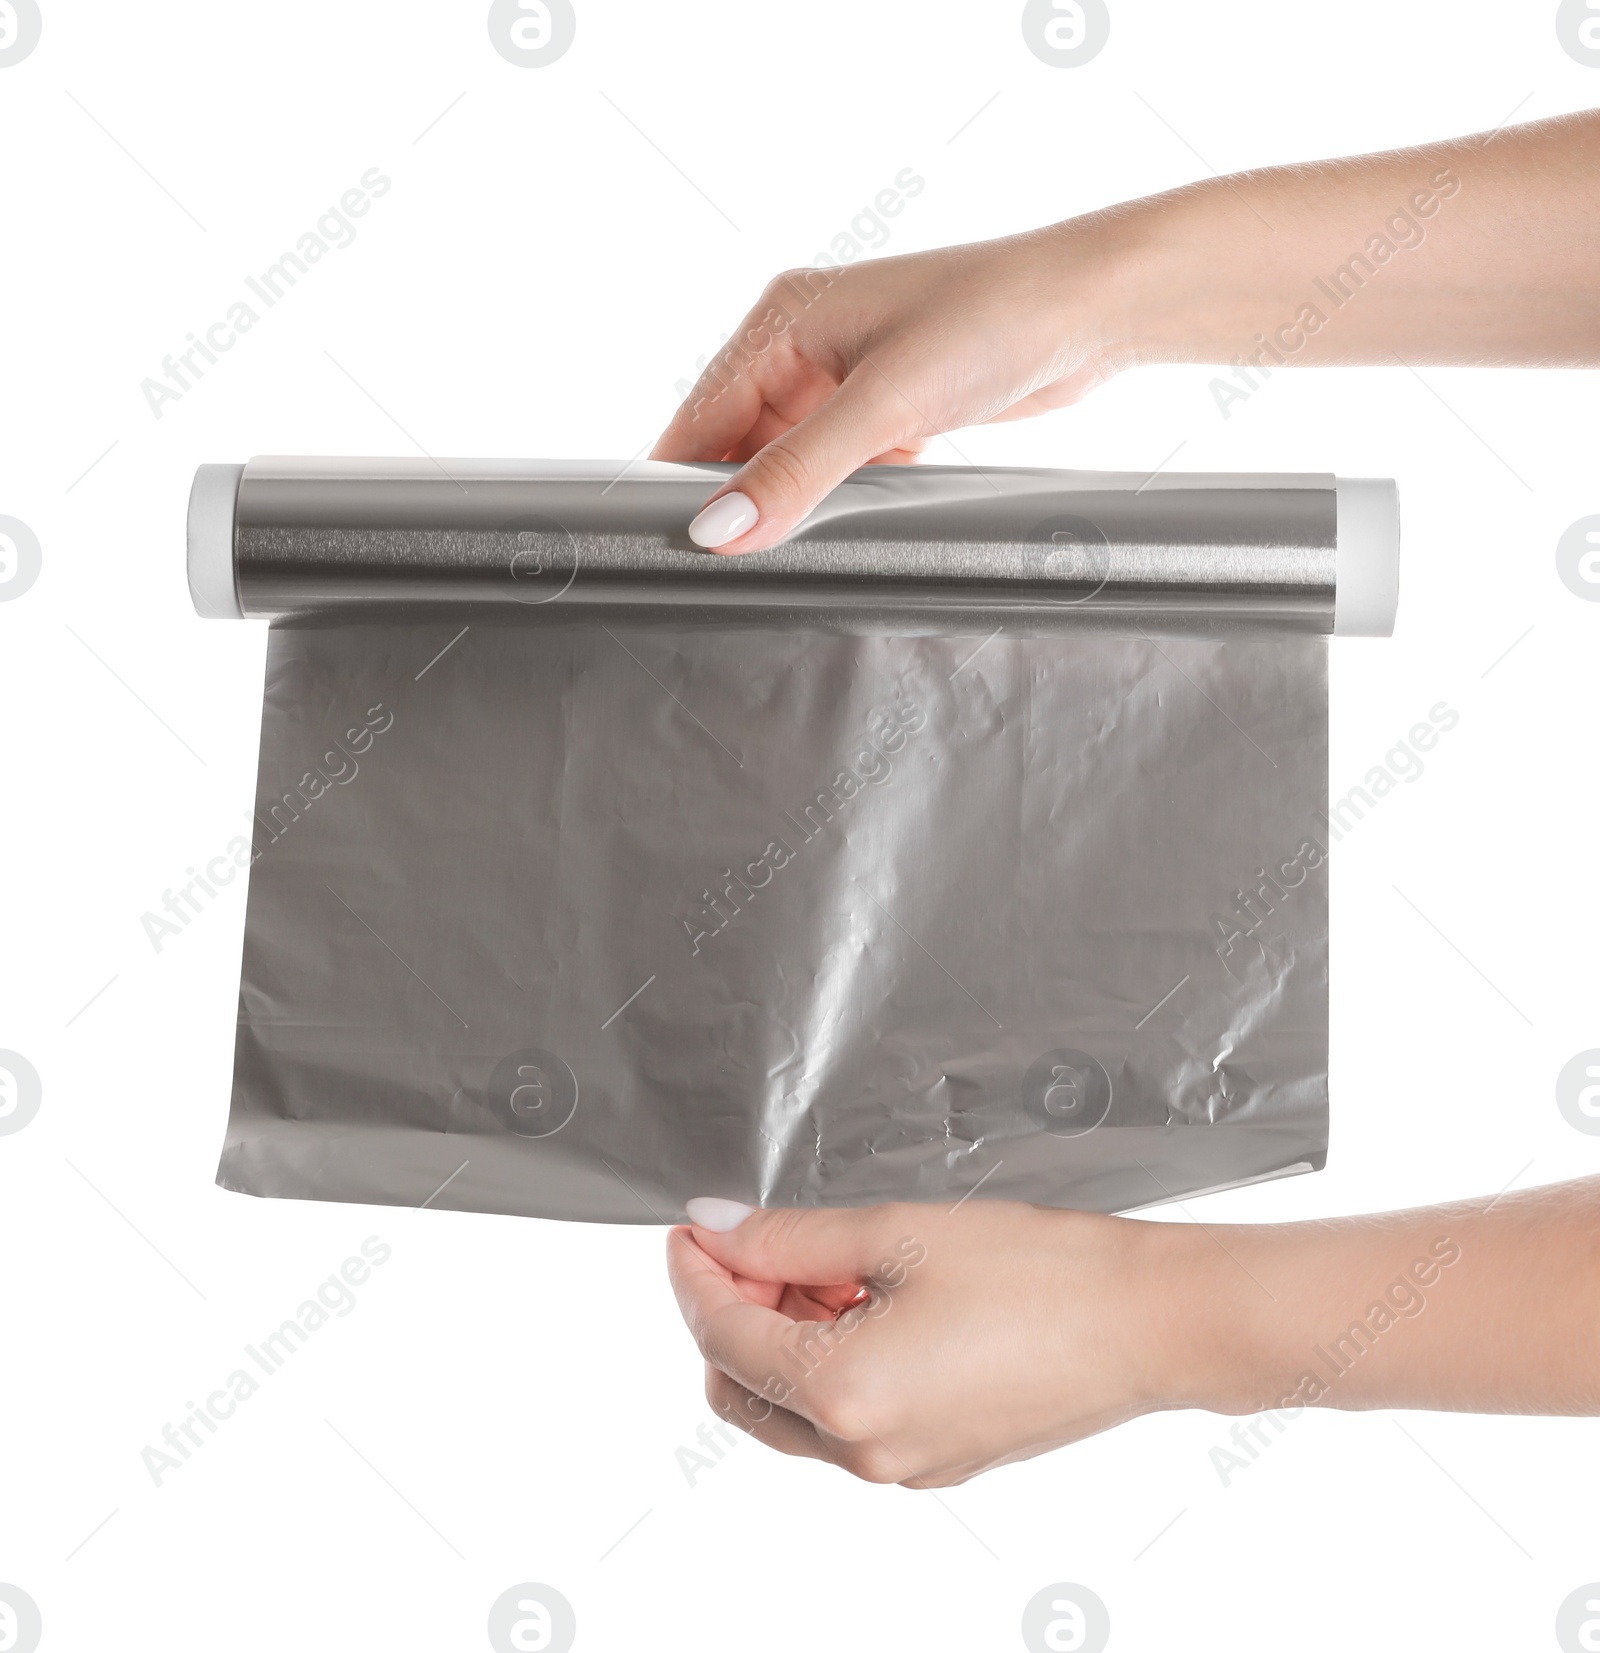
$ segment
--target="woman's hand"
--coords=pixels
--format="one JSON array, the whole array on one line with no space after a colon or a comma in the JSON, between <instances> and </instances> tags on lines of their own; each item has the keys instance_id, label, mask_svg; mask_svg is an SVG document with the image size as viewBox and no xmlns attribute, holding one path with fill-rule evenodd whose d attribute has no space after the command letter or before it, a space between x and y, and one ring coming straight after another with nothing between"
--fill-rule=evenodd
<instances>
[{"instance_id":1,"label":"woman's hand","mask_svg":"<svg viewBox=\"0 0 1600 1653\"><path fill-rule=\"evenodd\" d=\"M742 465L690 526L696 544L729 553L761 549L786 537L834 486L863 464L912 460L935 434L1066 406L1123 367L1149 361L1228 364L1210 387L1221 411L1285 366L1320 363L1600 366L1600 110L1414 149L1220 178L1001 240L828 269L790 271L773 282L696 385L653 451L656 459L685 462L734 460Z\"/></svg>"},{"instance_id":2,"label":"woman's hand","mask_svg":"<svg viewBox=\"0 0 1600 1653\"><path fill-rule=\"evenodd\" d=\"M936 434L979 423L1022 417L1072 403L1128 360L1117 333L1114 272L1127 256L1128 236L1108 214L993 242L879 260L845 268L791 271L776 278L705 372L653 450L655 459L684 462L736 460L744 466L696 519L690 535L706 548L732 552L760 549L786 537L836 484L865 463L907 463Z\"/></svg>"},{"instance_id":3,"label":"woman's hand","mask_svg":"<svg viewBox=\"0 0 1600 1653\"><path fill-rule=\"evenodd\" d=\"M968 1201L955 1208L906 1204L854 1210L746 1210L723 1200L690 1202L697 1226L670 1232L668 1266L680 1307L707 1361L707 1397L720 1416L786 1454L827 1459L868 1480L934 1487L955 1484L989 1467L1035 1455L1159 1407L1200 1403L1202 1374L1196 1349L1184 1393L1170 1378L1165 1348L1178 1323L1157 1314L1156 1305L1181 1288L1191 1266L1170 1243L1187 1235L1172 1227L1007 1203Z\"/></svg>"},{"instance_id":4,"label":"woman's hand","mask_svg":"<svg viewBox=\"0 0 1600 1653\"><path fill-rule=\"evenodd\" d=\"M1155 1409L1195 1406L1226 1414L1276 1412L1279 1425L1311 1406L1600 1415L1600 1178L1428 1209L1276 1226L1163 1223L983 1201L854 1209L754 1211L725 1200L690 1200L692 1227L670 1231L668 1266L682 1312L707 1362L707 1394L716 1412L784 1453L827 1459L866 1479L933 1488L1063 1445Z\"/></svg>"}]
</instances>

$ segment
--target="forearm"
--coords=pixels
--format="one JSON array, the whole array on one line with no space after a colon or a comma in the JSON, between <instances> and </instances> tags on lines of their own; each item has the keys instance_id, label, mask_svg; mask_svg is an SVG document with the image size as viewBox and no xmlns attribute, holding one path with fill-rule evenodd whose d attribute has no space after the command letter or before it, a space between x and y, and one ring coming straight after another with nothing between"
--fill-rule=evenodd
<instances>
[{"instance_id":1,"label":"forearm","mask_svg":"<svg viewBox=\"0 0 1600 1653\"><path fill-rule=\"evenodd\" d=\"M1277 1226L1159 1226L1166 1278L1157 1289L1164 1306L1151 1322L1154 1357L1176 1402L1235 1414L1316 1405L1353 1409L1384 1407L1577 1415L1600 1413L1600 1177L1502 1198L1379 1216Z\"/></svg>"},{"instance_id":2,"label":"forearm","mask_svg":"<svg viewBox=\"0 0 1600 1653\"><path fill-rule=\"evenodd\" d=\"M1284 365L1393 362L1600 366L1600 110L1404 151L1244 173L1145 200L1042 231L1045 245L1069 272L1067 309L1089 303L1111 318L1115 366L1157 362L1237 363L1274 370ZM1087 293L1079 279L1085 241L1098 238L1106 251Z\"/></svg>"}]
</instances>

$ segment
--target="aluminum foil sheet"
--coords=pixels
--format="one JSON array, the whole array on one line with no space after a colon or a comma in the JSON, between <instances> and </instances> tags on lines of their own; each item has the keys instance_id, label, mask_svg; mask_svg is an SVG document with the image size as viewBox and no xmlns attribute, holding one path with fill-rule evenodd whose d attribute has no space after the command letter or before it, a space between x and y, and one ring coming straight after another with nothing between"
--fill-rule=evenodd
<instances>
[{"instance_id":1,"label":"aluminum foil sheet","mask_svg":"<svg viewBox=\"0 0 1600 1653\"><path fill-rule=\"evenodd\" d=\"M1041 502L1043 472L1013 473L1028 502L997 522L974 474L907 471L867 478L876 500L819 526L833 572L820 578L795 543L746 569L673 543L721 473L697 467L682 500L538 489L549 527L527 528L528 497L447 506L443 483L408 467L409 500L301 462L289 503L240 487L237 584L245 609L278 614L269 642L232 1108L218 1181L240 1192L618 1222L675 1222L695 1194L776 1206L999 1197L1109 1212L1322 1165L1327 1141L1328 884L1317 815L1327 806L1326 616L1332 614L1332 479L1165 479L1165 490L1119 478ZM1045 581L1028 566L1010 583L973 549L986 544L1065 551ZM538 602L507 567L535 532ZM752 581L733 601L682 590L683 580ZM1091 525L1033 542L1026 525L1065 516Z\"/></svg>"}]
</instances>

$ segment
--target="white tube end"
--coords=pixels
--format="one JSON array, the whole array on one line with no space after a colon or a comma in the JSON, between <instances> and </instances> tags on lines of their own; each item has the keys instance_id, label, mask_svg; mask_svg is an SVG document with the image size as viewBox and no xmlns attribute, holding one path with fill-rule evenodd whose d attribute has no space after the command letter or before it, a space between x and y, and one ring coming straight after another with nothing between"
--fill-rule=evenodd
<instances>
[{"instance_id":1,"label":"white tube end","mask_svg":"<svg viewBox=\"0 0 1600 1653\"><path fill-rule=\"evenodd\" d=\"M197 467L189 503L187 525L187 567L189 588L196 613L205 618L243 618L243 612L237 591L234 562L235 509L243 465L208 464Z\"/></svg>"},{"instance_id":2,"label":"white tube end","mask_svg":"<svg viewBox=\"0 0 1600 1653\"><path fill-rule=\"evenodd\" d=\"M1398 489L1392 480L1336 478L1336 578L1334 634L1387 637L1393 633L1398 607L1400 532Z\"/></svg>"}]
</instances>

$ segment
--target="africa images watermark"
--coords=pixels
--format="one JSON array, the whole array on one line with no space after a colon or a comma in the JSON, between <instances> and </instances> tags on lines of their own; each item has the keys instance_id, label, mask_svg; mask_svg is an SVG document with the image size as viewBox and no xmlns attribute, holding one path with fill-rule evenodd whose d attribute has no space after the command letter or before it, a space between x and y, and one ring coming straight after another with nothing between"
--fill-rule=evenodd
<instances>
[{"instance_id":1,"label":"africa images watermark","mask_svg":"<svg viewBox=\"0 0 1600 1653\"><path fill-rule=\"evenodd\" d=\"M1327 1399L1341 1379L1353 1371L1387 1334L1404 1321L1416 1319L1428 1305L1427 1293L1440 1283L1443 1270L1452 1267L1463 1256L1459 1242L1445 1234L1431 1243L1425 1256L1417 1257L1385 1287L1374 1302L1335 1337L1313 1346L1310 1365L1299 1375L1291 1391L1247 1421L1241 1419L1229 1430L1229 1446L1213 1446L1207 1456L1226 1489L1236 1474L1253 1466L1275 1439L1265 1432L1270 1425L1280 1437L1290 1423Z\"/></svg>"},{"instance_id":2,"label":"africa images watermark","mask_svg":"<svg viewBox=\"0 0 1600 1653\"><path fill-rule=\"evenodd\" d=\"M814 253L811 267L793 271L781 279L784 301L771 303L761 317L713 357L701 357L695 366L699 376L694 383L681 379L673 386L680 403L692 399L691 416L698 419L701 407L727 390L834 284L836 271L850 264L866 252L881 250L893 231L886 220L900 216L909 200L923 192L927 181L908 165L851 218L847 227L832 237L827 250Z\"/></svg>"},{"instance_id":3,"label":"africa images watermark","mask_svg":"<svg viewBox=\"0 0 1600 1653\"><path fill-rule=\"evenodd\" d=\"M257 848L243 834L229 841L220 854L208 860L203 873L191 865L187 870L188 881L176 891L164 890L161 913L145 911L139 921L155 952L160 953L169 938L179 935L235 881L238 871L248 869L322 798L354 780L360 769L356 754L368 753L377 737L393 726L394 714L380 702L366 711L364 723L347 727L342 740L331 741L316 765L305 771L298 782L267 808L265 821L258 812L252 819L267 834Z\"/></svg>"},{"instance_id":4,"label":"africa images watermark","mask_svg":"<svg viewBox=\"0 0 1600 1653\"><path fill-rule=\"evenodd\" d=\"M389 193L392 181L375 166L362 173L358 185L345 191L336 205L331 205L279 260L257 275L245 276L248 295L232 302L223 318L214 322L200 334L190 331L187 346L167 355L161 363L161 378L145 377L140 387L154 418L161 420L167 403L177 401L195 388L209 366L215 366L262 317L254 303L269 311L330 252L348 249L358 235L353 220L367 215L374 201Z\"/></svg>"},{"instance_id":5,"label":"africa images watermark","mask_svg":"<svg viewBox=\"0 0 1600 1653\"><path fill-rule=\"evenodd\" d=\"M338 1270L319 1283L314 1296L301 1303L297 1311L257 1343L244 1346L248 1363L233 1370L202 1404L189 1400L180 1423L166 1422L160 1434L161 1446L144 1446L140 1458L157 1488L163 1487L165 1476L184 1467L221 1425L237 1414L238 1406L260 1392L265 1379L276 1375L330 1319L348 1317L358 1302L354 1288L367 1284L373 1268L383 1265L393 1255L390 1245L377 1236L369 1236L359 1247L360 1255L347 1257Z\"/></svg>"},{"instance_id":6,"label":"africa images watermark","mask_svg":"<svg viewBox=\"0 0 1600 1653\"><path fill-rule=\"evenodd\" d=\"M810 796L794 810L780 811L781 821L802 848L844 817L846 806L868 789L885 785L894 771L890 759L905 750L909 737L927 726L927 713L909 700L869 718L869 735L856 746L847 764L836 771L830 783ZM728 866L720 871L716 885L703 891L691 915L680 919L692 955L699 956L702 945L724 930L780 872L796 861L798 851L786 836L771 838L759 856L744 863L738 875Z\"/></svg>"},{"instance_id":7,"label":"africa images watermark","mask_svg":"<svg viewBox=\"0 0 1600 1653\"><path fill-rule=\"evenodd\" d=\"M714 1424L703 1422L697 1427L694 1446L680 1446L675 1450L674 1457L690 1488L695 1487L699 1476L719 1466L730 1451L739 1444L744 1432L722 1420Z\"/></svg>"},{"instance_id":8,"label":"africa images watermark","mask_svg":"<svg viewBox=\"0 0 1600 1653\"><path fill-rule=\"evenodd\" d=\"M1230 359L1235 383L1214 376L1208 387L1222 419L1230 419L1234 403L1247 401L1271 375L1272 366L1285 367L1330 320L1402 253L1422 247L1427 233L1422 220L1433 218L1444 202L1458 193L1462 182L1445 166L1429 176L1427 187L1413 192L1405 205L1395 210L1364 246L1326 276L1313 279L1313 292L1292 317L1273 331L1270 340L1265 333L1257 333L1252 345Z\"/></svg>"},{"instance_id":9,"label":"africa images watermark","mask_svg":"<svg viewBox=\"0 0 1600 1653\"><path fill-rule=\"evenodd\" d=\"M884 1259L875 1270L863 1297L837 1313L832 1321L801 1322L786 1356L793 1379L775 1373L759 1395L752 1393L745 1403L748 1423L730 1425L731 1407L717 1423L702 1423L696 1430L694 1445L677 1447L673 1456L690 1488L696 1487L699 1477L722 1464L743 1435L772 1415L773 1404L781 1405L794 1393L794 1382L814 1374L826 1359L868 1320L881 1318L891 1310L894 1292L904 1285L911 1271L927 1258L923 1244L909 1236L898 1241L893 1255Z\"/></svg>"},{"instance_id":10,"label":"africa images watermark","mask_svg":"<svg viewBox=\"0 0 1600 1653\"><path fill-rule=\"evenodd\" d=\"M1259 949L1258 931L1282 904L1316 872L1326 865L1329 844L1338 841L1402 783L1419 780L1425 769L1424 756L1437 746L1440 736L1458 727L1460 714L1443 700L1430 708L1427 721L1413 724L1405 737L1385 752L1383 763L1371 766L1362 782L1312 816L1322 835L1305 838L1291 855L1256 870L1247 886L1233 892L1233 909L1227 916L1211 916L1217 956L1232 975L1237 951L1253 941Z\"/></svg>"},{"instance_id":11,"label":"africa images watermark","mask_svg":"<svg viewBox=\"0 0 1600 1653\"><path fill-rule=\"evenodd\" d=\"M894 1294L904 1286L912 1270L927 1259L927 1246L908 1235L897 1242L891 1255L884 1258L871 1275L866 1299L842 1311L831 1321L799 1322L782 1356L788 1371L771 1373L759 1391L751 1391L741 1404L747 1421L734 1420L732 1405L723 1415L747 1431L770 1418L774 1409L785 1406L793 1398L800 1383L813 1376L830 1356L868 1321L880 1319L892 1309Z\"/></svg>"}]
</instances>

